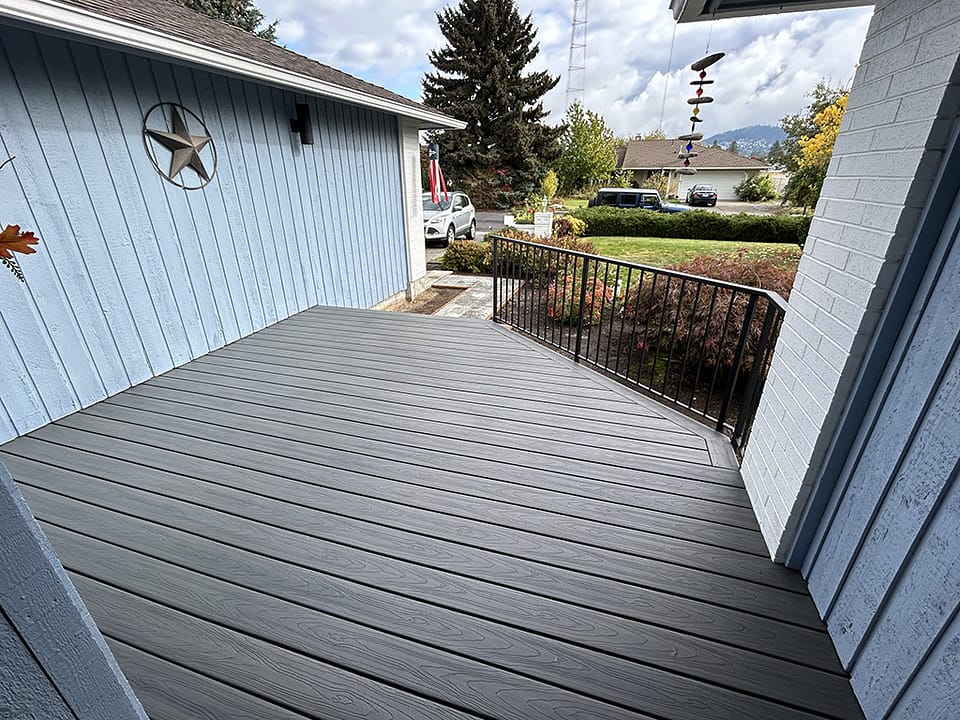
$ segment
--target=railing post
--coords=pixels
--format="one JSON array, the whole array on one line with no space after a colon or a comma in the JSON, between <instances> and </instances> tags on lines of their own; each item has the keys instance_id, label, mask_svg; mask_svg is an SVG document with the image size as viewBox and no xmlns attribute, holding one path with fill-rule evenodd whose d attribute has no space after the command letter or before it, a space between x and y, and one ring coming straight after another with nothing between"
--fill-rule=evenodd
<instances>
[{"instance_id":1,"label":"railing post","mask_svg":"<svg viewBox=\"0 0 960 720\"><path fill-rule=\"evenodd\" d=\"M499 313L498 276L499 272L498 261L498 236L492 235L492 279L493 303L492 316L495 321L499 320Z\"/></svg>"},{"instance_id":2,"label":"railing post","mask_svg":"<svg viewBox=\"0 0 960 720\"><path fill-rule=\"evenodd\" d=\"M589 259L585 257L583 259L583 272L581 282L577 327L576 342L574 356L574 361L578 363L580 359L583 328L584 307L586 296L586 288L588 279Z\"/></svg>"},{"instance_id":3,"label":"railing post","mask_svg":"<svg viewBox=\"0 0 960 720\"><path fill-rule=\"evenodd\" d=\"M730 404L734 394L738 376L745 352L758 295L751 293L741 330L737 348L718 415L716 431L723 432Z\"/></svg>"}]
</instances>

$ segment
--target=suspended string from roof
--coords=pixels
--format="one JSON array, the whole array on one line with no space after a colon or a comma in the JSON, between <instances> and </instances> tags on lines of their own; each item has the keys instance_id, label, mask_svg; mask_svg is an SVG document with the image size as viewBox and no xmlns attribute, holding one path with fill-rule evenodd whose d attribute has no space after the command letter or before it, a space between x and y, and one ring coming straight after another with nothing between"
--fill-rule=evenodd
<instances>
[{"instance_id":1,"label":"suspended string from roof","mask_svg":"<svg viewBox=\"0 0 960 720\"><path fill-rule=\"evenodd\" d=\"M674 49L678 23L673 23L673 31L669 54L667 70L665 74L665 84L658 127L662 131L663 125L669 85L670 75L672 68Z\"/></svg>"}]
</instances>

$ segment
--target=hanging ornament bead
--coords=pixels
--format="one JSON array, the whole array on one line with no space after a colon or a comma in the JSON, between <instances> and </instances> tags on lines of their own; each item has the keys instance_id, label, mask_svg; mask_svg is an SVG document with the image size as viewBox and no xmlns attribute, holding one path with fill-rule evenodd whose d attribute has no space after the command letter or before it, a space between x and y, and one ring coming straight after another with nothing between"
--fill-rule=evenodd
<instances>
[{"instance_id":1,"label":"hanging ornament bead","mask_svg":"<svg viewBox=\"0 0 960 720\"><path fill-rule=\"evenodd\" d=\"M719 61L726 54L721 52L722 53L715 53L707 56L693 63L690 67L692 71L696 72L703 71L708 67Z\"/></svg>"},{"instance_id":2,"label":"hanging ornament bead","mask_svg":"<svg viewBox=\"0 0 960 720\"><path fill-rule=\"evenodd\" d=\"M697 157L699 153L694 151L694 142L702 140L704 134L696 131L697 123L704 121L699 116L701 112L701 105L712 103L714 98L704 95L704 86L714 84L714 80L706 80L707 73L706 69L724 57L725 53L715 53L706 56L691 64L690 69L698 74L699 79L693 80L689 84L696 88L694 97L687 99L687 103L694 106L690 117L691 127L689 133L679 136L678 140L685 143L682 150L677 153L678 160L682 160L682 166L677 169L678 174L691 175L696 174L697 170L691 167L691 158Z\"/></svg>"}]
</instances>

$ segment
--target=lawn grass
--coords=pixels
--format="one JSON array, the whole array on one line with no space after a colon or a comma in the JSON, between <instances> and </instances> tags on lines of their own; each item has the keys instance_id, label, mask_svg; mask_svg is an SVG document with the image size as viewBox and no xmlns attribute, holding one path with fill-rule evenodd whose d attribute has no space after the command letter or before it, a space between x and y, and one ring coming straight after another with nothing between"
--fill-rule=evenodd
<instances>
[{"instance_id":1,"label":"lawn grass","mask_svg":"<svg viewBox=\"0 0 960 720\"><path fill-rule=\"evenodd\" d=\"M565 198L563 201L564 210L571 211L588 207L588 199L572 198Z\"/></svg>"},{"instance_id":2,"label":"lawn grass","mask_svg":"<svg viewBox=\"0 0 960 720\"><path fill-rule=\"evenodd\" d=\"M722 241L635 237L590 237L585 239L593 242L598 255L656 267L663 267L684 262L702 254L736 253L741 247L745 249L745 256L750 258L777 257L785 251L798 250L797 246L788 244L764 243L739 244ZM795 271L799 258L799 251L795 256L784 261L784 267Z\"/></svg>"}]
</instances>

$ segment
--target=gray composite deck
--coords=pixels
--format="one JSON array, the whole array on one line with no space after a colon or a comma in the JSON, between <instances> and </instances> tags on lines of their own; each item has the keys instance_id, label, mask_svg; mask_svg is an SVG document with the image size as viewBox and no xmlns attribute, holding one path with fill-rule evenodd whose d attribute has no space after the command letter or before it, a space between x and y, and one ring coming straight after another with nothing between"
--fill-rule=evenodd
<instances>
[{"instance_id":1,"label":"gray composite deck","mask_svg":"<svg viewBox=\"0 0 960 720\"><path fill-rule=\"evenodd\" d=\"M768 719L860 718L860 711L800 576L769 561L739 476L721 439L693 423L489 322L322 308L310 310L1 447L0 451L152 719L437 718Z\"/></svg>"}]
</instances>

